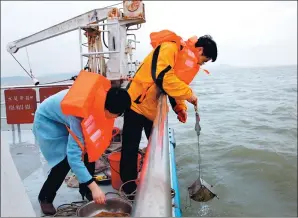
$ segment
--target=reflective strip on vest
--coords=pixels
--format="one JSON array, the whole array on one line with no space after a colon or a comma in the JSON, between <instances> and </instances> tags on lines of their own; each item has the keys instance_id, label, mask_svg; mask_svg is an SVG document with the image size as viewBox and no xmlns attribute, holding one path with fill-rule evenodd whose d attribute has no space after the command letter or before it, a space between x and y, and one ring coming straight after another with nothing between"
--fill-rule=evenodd
<instances>
[{"instance_id":1,"label":"reflective strip on vest","mask_svg":"<svg viewBox=\"0 0 298 218\"><path fill-rule=\"evenodd\" d=\"M96 127L94 120L86 129L88 135L89 134L90 136L90 133L94 131Z\"/></svg>"},{"instance_id":2,"label":"reflective strip on vest","mask_svg":"<svg viewBox=\"0 0 298 218\"><path fill-rule=\"evenodd\" d=\"M99 139L101 135L101 130L99 129L91 135L90 138L91 139L94 144L95 142L95 141Z\"/></svg>"},{"instance_id":3,"label":"reflective strip on vest","mask_svg":"<svg viewBox=\"0 0 298 218\"><path fill-rule=\"evenodd\" d=\"M195 62L190 60L186 60L185 63L185 65L192 68L193 66L194 68Z\"/></svg>"},{"instance_id":4,"label":"reflective strip on vest","mask_svg":"<svg viewBox=\"0 0 298 218\"><path fill-rule=\"evenodd\" d=\"M101 135L101 131L100 129L96 129L95 120L93 116L91 114L84 123L85 128L88 135L90 135L92 131L93 132L95 133L93 133L90 137L91 141L94 143L99 139ZM94 132L94 130L96 130L96 131Z\"/></svg>"},{"instance_id":5,"label":"reflective strip on vest","mask_svg":"<svg viewBox=\"0 0 298 218\"><path fill-rule=\"evenodd\" d=\"M195 58L195 54L189 49L188 50L188 55L193 58Z\"/></svg>"},{"instance_id":6,"label":"reflective strip on vest","mask_svg":"<svg viewBox=\"0 0 298 218\"><path fill-rule=\"evenodd\" d=\"M87 132L87 134L89 134L95 130L95 121L93 116L91 114L84 123L85 128Z\"/></svg>"},{"instance_id":7,"label":"reflective strip on vest","mask_svg":"<svg viewBox=\"0 0 298 218\"><path fill-rule=\"evenodd\" d=\"M91 114L84 123L85 127L86 127L90 125L93 120L94 123L94 118Z\"/></svg>"}]
</instances>

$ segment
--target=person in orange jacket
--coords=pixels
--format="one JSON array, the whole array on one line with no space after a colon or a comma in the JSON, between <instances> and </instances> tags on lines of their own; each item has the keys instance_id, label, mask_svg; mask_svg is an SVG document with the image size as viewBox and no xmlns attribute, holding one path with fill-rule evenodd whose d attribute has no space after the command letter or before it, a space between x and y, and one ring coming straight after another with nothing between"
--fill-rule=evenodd
<instances>
[{"instance_id":1,"label":"person in orange jacket","mask_svg":"<svg viewBox=\"0 0 298 218\"><path fill-rule=\"evenodd\" d=\"M199 38L194 37L185 42L181 38L171 31L165 30L151 34L151 43L154 49L144 60L136 72L134 77L127 88L132 100L132 104L129 110L124 113L124 119L120 168L120 174L122 182L137 179L137 157L143 128L148 140L151 133L152 125L157 113L158 98L160 93L165 93L168 97L171 105L176 114L179 121L185 123L187 118L187 108L185 100L197 107L197 97L189 86L189 84L197 73L201 65L211 60L214 62L217 58L217 45L210 35L206 35ZM136 184L131 182L122 187L127 195L136 190Z\"/></svg>"}]
</instances>

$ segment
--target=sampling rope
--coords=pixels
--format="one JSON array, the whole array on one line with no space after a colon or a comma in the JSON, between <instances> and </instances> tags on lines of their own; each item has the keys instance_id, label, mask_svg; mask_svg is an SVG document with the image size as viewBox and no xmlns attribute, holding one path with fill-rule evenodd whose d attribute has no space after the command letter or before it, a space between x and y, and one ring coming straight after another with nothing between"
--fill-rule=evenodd
<instances>
[{"instance_id":1,"label":"sampling rope","mask_svg":"<svg viewBox=\"0 0 298 218\"><path fill-rule=\"evenodd\" d=\"M201 178L201 160L200 147L199 138L201 129L200 122L200 118L197 107L195 107L195 117L196 121L195 126L195 130L197 134L198 148L198 162L199 174L199 178Z\"/></svg>"}]
</instances>

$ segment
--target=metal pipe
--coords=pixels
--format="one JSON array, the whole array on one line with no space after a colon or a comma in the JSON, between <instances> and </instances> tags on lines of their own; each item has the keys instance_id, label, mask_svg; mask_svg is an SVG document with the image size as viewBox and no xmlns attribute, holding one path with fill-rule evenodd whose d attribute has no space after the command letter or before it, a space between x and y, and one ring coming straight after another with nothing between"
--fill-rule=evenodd
<instances>
[{"instance_id":1,"label":"metal pipe","mask_svg":"<svg viewBox=\"0 0 298 218\"><path fill-rule=\"evenodd\" d=\"M5 102L2 102L1 105L6 105ZM8 117L1 117L1 119L6 119ZM42 103L40 101L36 101L36 103Z\"/></svg>"},{"instance_id":2,"label":"metal pipe","mask_svg":"<svg viewBox=\"0 0 298 218\"><path fill-rule=\"evenodd\" d=\"M21 131L20 124L17 124L18 134L19 143L21 143Z\"/></svg>"},{"instance_id":3,"label":"metal pipe","mask_svg":"<svg viewBox=\"0 0 298 218\"><path fill-rule=\"evenodd\" d=\"M13 143L14 145L15 143L15 128L14 124L11 124L12 129Z\"/></svg>"},{"instance_id":4,"label":"metal pipe","mask_svg":"<svg viewBox=\"0 0 298 218\"><path fill-rule=\"evenodd\" d=\"M38 86L32 85L19 85L9 86L5 86L1 87L1 90L6 89L11 89L26 88L36 88L47 87L62 86L70 86L74 83L59 83L55 84L51 84L37 85Z\"/></svg>"},{"instance_id":5,"label":"metal pipe","mask_svg":"<svg viewBox=\"0 0 298 218\"><path fill-rule=\"evenodd\" d=\"M86 56L87 57L93 55L108 54L115 53L119 53L119 51L108 51L104 52L93 52L85 53L81 53L82 56Z\"/></svg>"},{"instance_id":6,"label":"metal pipe","mask_svg":"<svg viewBox=\"0 0 298 218\"><path fill-rule=\"evenodd\" d=\"M83 51L82 46L82 39L81 32L81 28L80 27L78 28L79 32L79 39L80 49L80 53L84 52ZM81 69L83 69L84 68L83 63L83 59L81 55L80 56Z\"/></svg>"},{"instance_id":7,"label":"metal pipe","mask_svg":"<svg viewBox=\"0 0 298 218\"><path fill-rule=\"evenodd\" d=\"M169 162L168 123L167 117L168 109L166 96L162 94L159 99L157 115L154 122L145 157L136 196L132 213L132 217L172 217L171 190L171 184Z\"/></svg>"},{"instance_id":8,"label":"metal pipe","mask_svg":"<svg viewBox=\"0 0 298 218\"><path fill-rule=\"evenodd\" d=\"M102 23L90 24L82 26L79 27L83 28L96 27L98 26L113 25L117 24L119 22L109 22L107 23Z\"/></svg>"}]
</instances>

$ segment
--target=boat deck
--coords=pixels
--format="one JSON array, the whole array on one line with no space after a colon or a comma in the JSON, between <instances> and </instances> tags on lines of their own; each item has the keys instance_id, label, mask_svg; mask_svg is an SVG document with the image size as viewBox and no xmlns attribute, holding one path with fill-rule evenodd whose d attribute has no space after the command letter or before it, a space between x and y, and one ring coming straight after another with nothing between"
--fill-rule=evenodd
<instances>
[{"instance_id":1,"label":"boat deck","mask_svg":"<svg viewBox=\"0 0 298 218\"><path fill-rule=\"evenodd\" d=\"M12 144L12 142L6 139L11 138L11 131L2 131L1 144L1 200L1 216L35 216L39 217L43 215L41 211L37 197L41 187L47 176L50 169L48 166L39 150L39 146L34 143L34 139L31 131L29 130L22 131L22 143ZM58 192L53 204L56 208L60 205L82 200L80 193L78 192L78 188L71 188L64 182ZM100 185L100 186L104 192L116 192L110 184L108 185ZM144 134L143 135L140 147L141 149L147 145L147 140ZM18 184L18 180L23 182ZM30 203L28 200L29 197Z\"/></svg>"}]
</instances>

